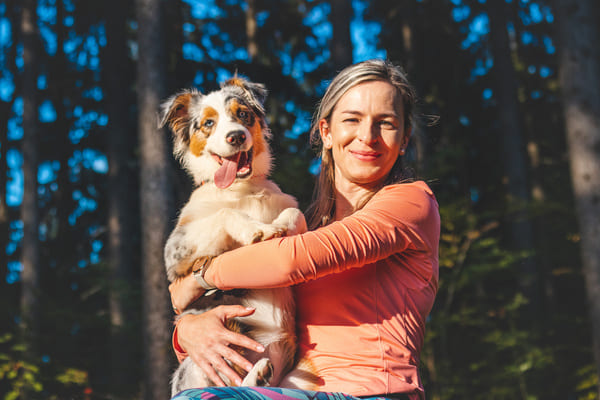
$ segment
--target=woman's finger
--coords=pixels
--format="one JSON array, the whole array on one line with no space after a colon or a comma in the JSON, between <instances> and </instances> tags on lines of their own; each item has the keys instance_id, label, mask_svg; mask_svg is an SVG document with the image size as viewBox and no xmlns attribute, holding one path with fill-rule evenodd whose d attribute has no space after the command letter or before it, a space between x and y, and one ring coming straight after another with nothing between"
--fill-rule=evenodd
<instances>
[{"instance_id":1,"label":"woman's finger","mask_svg":"<svg viewBox=\"0 0 600 400\"><path fill-rule=\"evenodd\" d=\"M228 344L236 346L241 347L260 353L264 352L264 348L261 344L254 340L242 334L231 331L227 332L224 339L228 342Z\"/></svg>"},{"instance_id":2,"label":"woman's finger","mask_svg":"<svg viewBox=\"0 0 600 400\"><path fill-rule=\"evenodd\" d=\"M249 371L254 365L251 363L239 353L233 349L227 346L223 346L221 353L223 354L223 358L229 361L233 364L238 366L247 371Z\"/></svg>"},{"instance_id":3,"label":"woman's finger","mask_svg":"<svg viewBox=\"0 0 600 400\"><path fill-rule=\"evenodd\" d=\"M251 315L255 312L255 308L249 307L244 307L240 305L227 305L225 306L219 306L214 309L215 313L222 321L224 325L227 320L237 317L245 317ZM228 331L224 339L228 341L228 344L236 345L259 353L264 351L264 347L256 341L246 336L233 331Z\"/></svg>"},{"instance_id":4,"label":"woman's finger","mask_svg":"<svg viewBox=\"0 0 600 400\"><path fill-rule=\"evenodd\" d=\"M197 366L199 366L213 383L217 386L222 386L220 387L226 386L226 385L209 362L202 360L195 360L193 359Z\"/></svg>"},{"instance_id":5,"label":"woman's finger","mask_svg":"<svg viewBox=\"0 0 600 400\"><path fill-rule=\"evenodd\" d=\"M243 317L251 315L255 312L255 308L251 307L246 307L239 305L222 305L215 308L214 310L217 316L218 316L224 321L232 318L239 317Z\"/></svg>"},{"instance_id":6,"label":"woman's finger","mask_svg":"<svg viewBox=\"0 0 600 400\"><path fill-rule=\"evenodd\" d=\"M226 376L229 380L237 385L241 385L242 379L230 365L230 364L226 362L224 358L220 356L214 358L210 361L214 370Z\"/></svg>"}]
</instances>

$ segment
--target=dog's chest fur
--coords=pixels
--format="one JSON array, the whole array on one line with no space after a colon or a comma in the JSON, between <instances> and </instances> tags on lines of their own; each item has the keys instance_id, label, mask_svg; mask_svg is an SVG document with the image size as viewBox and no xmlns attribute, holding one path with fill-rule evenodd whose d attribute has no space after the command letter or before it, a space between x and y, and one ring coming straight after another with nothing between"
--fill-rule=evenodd
<instances>
[{"instance_id":1,"label":"dog's chest fur","mask_svg":"<svg viewBox=\"0 0 600 400\"><path fill-rule=\"evenodd\" d=\"M289 196L282 193L277 186L266 180L262 180L258 182L235 182L226 190L217 189L212 185L203 185L195 190L182 212L191 218L198 219L214 214L220 209L230 208L239 210L244 212L250 217L265 223L269 223L275 219L283 209L294 206Z\"/></svg>"}]
</instances>

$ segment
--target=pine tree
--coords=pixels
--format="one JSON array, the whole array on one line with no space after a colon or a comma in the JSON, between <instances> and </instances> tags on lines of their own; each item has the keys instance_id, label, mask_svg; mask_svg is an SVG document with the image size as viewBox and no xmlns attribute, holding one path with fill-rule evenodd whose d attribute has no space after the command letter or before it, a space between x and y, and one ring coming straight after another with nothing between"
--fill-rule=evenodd
<instances>
[{"instance_id":1,"label":"pine tree","mask_svg":"<svg viewBox=\"0 0 600 400\"><path fill-rule=\"evenodd\" d=\"M600 50L597 45L600 35L598 28L599 12L596 2L592 0L556 0L555 7L560 43L560 77L572 179L581 239L581 250L592 332L594 353L598 375L600 378L600 245L600 167L600 90ZM600 396L600 383L598 390Z\"/></svg>"},{"instance_id":2,"label":"pine tree","mask_svg":"<svg viewBox=\"0 0 600 400\"><path fill-rule=\"evenodd\" d=\"M169 177L170 153L166 133L157 129L157 115L161 100L165 98L164 45L162 40L164 29L162 25L163 2L159 0L137 0L135 5L138 28L137 92L140 165L140 202L142 239L141 248L141 256L143 287L143 307L144 369L143 399L164 399L169 397L169 376L172 370L170 338L170 322L172 311L169 306L167 286L163 261L163 248L171 228L173 216Z\"/></svg>"}]
</instances>

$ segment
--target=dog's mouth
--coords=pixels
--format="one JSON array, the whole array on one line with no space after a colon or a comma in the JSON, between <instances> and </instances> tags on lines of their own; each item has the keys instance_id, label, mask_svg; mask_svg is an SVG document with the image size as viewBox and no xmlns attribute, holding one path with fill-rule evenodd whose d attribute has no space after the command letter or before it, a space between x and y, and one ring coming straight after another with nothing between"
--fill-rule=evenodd
<instances>
[{"instance_id":1,"label":"dog's mouth","mask_svg":"<svg viewBox=\"0 0 600 400\"><path fill-rule=\"evenodd\" d=\"M221 165L214 175L214 181L217 187L223 189L228 187L233 183L236 178L246 178L252 173L252 165L253 151L251 149L247 151L242 151L228 157L222 157L212 153L212 157Z\"/></svg>"}]
</instances>

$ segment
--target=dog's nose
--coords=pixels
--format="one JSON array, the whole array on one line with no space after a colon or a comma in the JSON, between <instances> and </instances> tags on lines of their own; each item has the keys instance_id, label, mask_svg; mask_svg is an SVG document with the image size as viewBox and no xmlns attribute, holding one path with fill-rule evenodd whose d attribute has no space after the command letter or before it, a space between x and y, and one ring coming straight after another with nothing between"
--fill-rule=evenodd
<instances>
[{"instance_id":1,"label":"dog's nose","mask_svg":"<svg viewBox=\"0 0 600 400\"><path fill-rule=\"evenodd\" d=\"M244 143L246 139L246 137L245 132L241 130L236 130L238 131L233 131L227 134L226 137L226 141L231 145L238 146Z\"/></svg>"}]
</instances>

